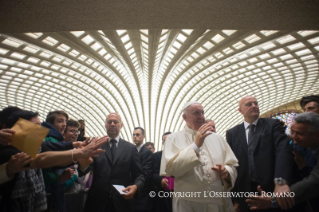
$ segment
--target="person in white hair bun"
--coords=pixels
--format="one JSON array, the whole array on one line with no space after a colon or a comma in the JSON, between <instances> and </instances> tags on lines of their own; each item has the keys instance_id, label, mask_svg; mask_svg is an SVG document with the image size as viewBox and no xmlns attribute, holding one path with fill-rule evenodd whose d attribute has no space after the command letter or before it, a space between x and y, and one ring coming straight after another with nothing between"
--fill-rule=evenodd
<instances>
[{"instance_id":1,"label":"person in white hair bun","mask_svg":"<svg viewBox=\"0 0 319 212\"><path fill-rule=\"evenodd\" d=\"M210 127L208 124L204 124L205 120L203 107L198 101L189 101L183 108L183 118L186 123L185 128L168 136L166 140L161 163L160 176L175 176L175 181L174 190L175 194L173 198L173 211L193 212L198 211L216 212L223 211L234 211L233 205L230 197L224 197L209 195L215 192L222 192L230 190L234 186L237 176L236 168L238 165L238 161L228 144L219 134L209 131Z\"/></svg>"}]
</instances>

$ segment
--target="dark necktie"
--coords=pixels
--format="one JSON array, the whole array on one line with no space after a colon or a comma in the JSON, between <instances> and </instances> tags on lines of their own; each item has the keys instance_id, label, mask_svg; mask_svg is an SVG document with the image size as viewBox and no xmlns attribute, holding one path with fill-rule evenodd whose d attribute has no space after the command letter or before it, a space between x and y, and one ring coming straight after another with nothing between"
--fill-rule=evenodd
<instances>
[{"instance_id":1,"label":"dark necktie","mask_svg":"<svg viewBox=\"0 0 319 212\"><path fill-rule=\"evenodd\" d=\"M254 160L253 154L254 150L254 146L253 137L255 129L255 125L254 124L250 124L249 126L248 139L248 153L249 167L249 171L252 181L258 181Z\"/></svg>"},{"instance_id":2,"label":"dark necktie","mask_svg":"<svg viewBox=\"0 0 319 212\"><path fill-rule=\"evenodd\" d=\"M255 126L254 124L250 124L249 126L248 139L248 145L252 142L253 134L254 134Z\"/></svg>"},{"instance_id":3,"label":"dark necktie","mask_svg":"<svg viewBox=\"0 0 319 212\"><path fill-rule=\"evenodd\" d=\"M112 160L113 162L116 154L117 147L116 146L117 141L115 139L111 139L111 141L110 142L112 143L111 152L112 156Z\"/></svg>"}]
</instances>

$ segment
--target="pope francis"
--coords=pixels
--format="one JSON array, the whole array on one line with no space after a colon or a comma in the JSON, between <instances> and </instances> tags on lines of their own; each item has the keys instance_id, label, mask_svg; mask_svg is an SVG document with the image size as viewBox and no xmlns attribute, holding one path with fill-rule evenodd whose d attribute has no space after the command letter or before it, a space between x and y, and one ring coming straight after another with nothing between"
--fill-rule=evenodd
<instances>
[{"instance_id":1,"label":"pope francis","mask_svg":"<svg viewBox=\"0 0 319 212\"><path fill-rule=\"evenodd\" d=\"M201 104L195 101L191 101L186 104L183 109L183 118L186 123L185 128L168 136L166 140L161 163L160 175L165 176L175 176L174 192L182 195L174 195L173 200L173 212L225 212L234 211L233 205L230 197L224 194L231 189L235 183L237 175L236 166L238 166L238 161L231 149L223 138L219 135L210 131L210 126L204 123L204 110ZM198 194L196 196L192 195L183 195L183 193L190 193L190 192Z\"/></svg>"}]
</instances>

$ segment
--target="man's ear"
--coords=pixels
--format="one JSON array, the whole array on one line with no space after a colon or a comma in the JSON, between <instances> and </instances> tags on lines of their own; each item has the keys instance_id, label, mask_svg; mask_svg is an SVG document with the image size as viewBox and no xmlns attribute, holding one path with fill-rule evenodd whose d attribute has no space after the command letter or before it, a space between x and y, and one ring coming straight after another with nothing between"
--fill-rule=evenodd
<instances>
[{"instance_id":1,"label":"man's ear","mask_svg":"<svg viewBox=\"0 0 319 212\"><path fill-rule=\"evenodd\" d=\"M183 114L182 116L185 121L186 119L186 114Z\"/></svg>"},{"instance_id":2,"label":"man's ear","mask_svg":"<svg viewBox=\"0 0 319 212\"><path fill-rule=\"evenodd\" d=\"M239 106L238 111L242 114L241 108Z\"/></svg>"}]
</instances>

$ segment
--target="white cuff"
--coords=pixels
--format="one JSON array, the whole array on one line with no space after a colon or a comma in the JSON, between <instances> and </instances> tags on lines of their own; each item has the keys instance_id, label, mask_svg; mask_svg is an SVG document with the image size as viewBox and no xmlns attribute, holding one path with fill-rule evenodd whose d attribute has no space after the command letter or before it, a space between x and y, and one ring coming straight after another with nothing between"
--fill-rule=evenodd
<instances>
[{"instance_id":1,"label":"white cuff","mask_svg":"<svg viewBox=\"0 0 319 212\"><path fill-rule=\"evenodd\" d=\"M199 147L197 147L197 146L194 141L193 146L193 147L196 153L199 154L200 154L200 150L201 151Z\"/></svg>"}]
</instances>

